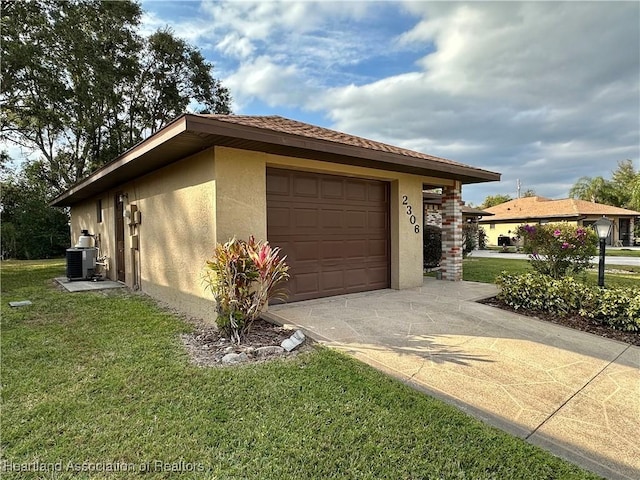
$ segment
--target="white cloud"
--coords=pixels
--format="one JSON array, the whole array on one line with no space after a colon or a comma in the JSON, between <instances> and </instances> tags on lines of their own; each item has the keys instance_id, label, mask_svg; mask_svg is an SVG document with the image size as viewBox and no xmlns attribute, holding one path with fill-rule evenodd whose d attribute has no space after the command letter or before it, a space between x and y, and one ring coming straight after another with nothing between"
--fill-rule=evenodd
<instances>
[{"instance_id":1,"label":"white cloud","mask_svg":"<svg viewBox=\"0 0 640 480\"><path fill-rule=\"evenodd\" d=\"M549 196L566 196L569 186L581 175L609 175L619 160L640 158L640 4L632 2L472 2L467 4L448 2L292 2L206 1L201 4L199 17L171 23L176 32L212 48L213 60L236 101L235 112L250 114L254 100L269 105L272 109L294 107L299 111L312 110L328 118L333 128L503 172L504 183L466 187L465 192L475 198L490 193L515 192L515 179L520 178L524 186ZM160 25L159 17L148 15L148 24Z\"/></svg>"},{"instance_id":2,"label":"white cloud","mask_svg":"<svg viewBox=\"0 0 640 480\"><path fill-rule=\"evenodd\" d=\"M429 3L408 4L407 9L423 17L415 26L397 38L400 45L436 45L436 50L422 58L414 71L361 86L348 85L331 89L322 101L316 101L314 106L324 105L336 128L385 140L502 172L506 183L521 177L533 188L554 196L567 195L566 186L582 175L609 175L619 160L639 157L640 48L638 4L580 3L557 4L543 3L457 4ZM479 188L496 188L496 184Z\"/></svg>"},{"instance_id":3,"label":"white cloud","mask_svg":"<svg viewBox=\"0 0 640 480\"><path fill-rule=\"evenodd\" d=\"M257 58L249 63L243 63L238 70L225 80L225 85L233 92L236 109L242 109L243 105L255 98L259 98L270 106L293 106L303 104L316 93L314 88L304 82L302 74L295 66L277 64L267 57L263 56Z\"/></svg>"}]
</instances>

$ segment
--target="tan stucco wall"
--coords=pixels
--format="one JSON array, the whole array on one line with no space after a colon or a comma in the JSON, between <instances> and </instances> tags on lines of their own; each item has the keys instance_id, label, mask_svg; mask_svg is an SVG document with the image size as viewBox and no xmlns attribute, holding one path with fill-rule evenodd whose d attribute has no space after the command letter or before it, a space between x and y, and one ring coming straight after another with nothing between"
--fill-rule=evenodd
<instances>
[{"instance_id":1,"label":"tan stucco wall","mask_svg":"<svg viewBox=\"0 0 640 480\"><path fill-rule=\"evenodd\" d=\"M204 261L210 257L216 242L215 215L214 151L210 149L173 164L120 188L128 194L128 209L135 204L141 213L141 222L136 231L131 232L129 226L125 225L125 247L127 284L131 286L136 282L133 267L134 261L139 263L140 286L143 291L191 315L204 318L211 315L213 307L210 293L204 292L201 278ZM130 233L139 233L140 248L138 256L132 248Z\"/></svg>"},{"instance_id":2,"label":"tan stucco wall","mask_svg":"<svg viewBox=\"0 0 640 480\"><path fill-rule=\"evenodd\" d=\"M246 239L253 234L259 241L267 239L266 198L266 167L267 155L263 153L216 147L215 152L216 220L218 242L224 243L234 236L241 239Z\"/></svg>"}]
</instances>

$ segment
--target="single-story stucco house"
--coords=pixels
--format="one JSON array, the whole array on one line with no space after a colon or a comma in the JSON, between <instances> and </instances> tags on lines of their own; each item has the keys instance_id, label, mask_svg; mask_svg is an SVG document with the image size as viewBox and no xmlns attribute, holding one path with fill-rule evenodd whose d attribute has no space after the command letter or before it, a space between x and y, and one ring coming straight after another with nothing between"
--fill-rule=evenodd
<instances>
[{"instance_id":1,"label":"single-story stucco house","mask_svg":"<svg viewBox=\"0 0 640 480\"><path fill-rule=\"evenodd\" d=\"M70 208L72 245L84 229L97 237L101 255L107 256L107 278L121 281L192 315L202 317L211 316L211 294L204 292L201 275L205 260L209 259L217 242L225 242L232 237L266 239L273 245L281 247L291 267L291 278L287 286L292 301L386 288L403 289L422 285L422 191L428 188L442 188L443 236L443 279L461 279L461 185L500 180L500 174L448 160L276 116L199 115L186 113L56 198L51 205Z\"/></svg>"},{"instance_id":2,"label":"single-story stucco house","mask_svg":"<svg viewBox=\"0 0 640 480\"><path fill-rule=\"evenodd\" d=\"M587 201L568 198L555 200L538 196L533 196L516 199L485 209L494 216L482 218L479 223L485 228L488 244L497 246L499 236L514 237L517 227L524 224L537 224L566 222L581 226L590 226L603 216L614 222L607 243L611 245L624 246L629 246L633 244L634 223L640 219L640 212Z\"/></svg>"}]
</instances>

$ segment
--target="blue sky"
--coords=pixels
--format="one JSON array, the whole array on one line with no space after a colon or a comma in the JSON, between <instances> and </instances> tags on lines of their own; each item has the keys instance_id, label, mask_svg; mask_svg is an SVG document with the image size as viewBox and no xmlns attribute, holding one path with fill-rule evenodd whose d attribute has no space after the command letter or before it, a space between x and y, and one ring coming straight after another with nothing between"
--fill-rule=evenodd
<instances>
[{"instance_id":1,"label":"blue sky","mask_svg":"<svg viewBox=\"0 0 640 480\"><path fill-rule=\"evenodd\" d=\"M215 66L215 73L232 92L234 114L280 115L444 157L504 174L501 182L464 187L464 200L479 205L486 195L501 193L515 196L517 178L524 188L552 198L566 197L572 184L581 176L610 176L618 161L630 158L640 170L640 4L636 2L469 2L339 2L166 1L144 0L144 34L166 25L199 49Z\"/></svg>"}]
</instances>

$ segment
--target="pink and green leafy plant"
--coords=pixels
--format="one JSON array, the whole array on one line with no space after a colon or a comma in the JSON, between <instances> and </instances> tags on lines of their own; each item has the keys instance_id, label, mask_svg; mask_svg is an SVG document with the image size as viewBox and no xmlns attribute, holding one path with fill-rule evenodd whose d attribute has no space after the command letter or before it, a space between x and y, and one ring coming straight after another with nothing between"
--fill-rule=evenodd
<instances>
[{"instance_id":1,"label":"pink and green leafy plant","mask_svg":"<svg viewBox=\"0 0 640 480\"><path fill-rule=\"evenodd\" d=\"M525 252L529 254L530 263L537 272L558 279L570 274L578 274L589 268L591 258L597 254L598 238L594 231L590 229L565 223L558 224L536 225L523 225L518 228L517 233L524 241L523 246Z\"/></svg>"},{"instance_id":2,"label":"pink and green leafy plant","mask_svg":"<svg viewBox=\"0 0 640 480\"><path fill-rule=\"evenodd\" d=\"M221 332L231 338L234 343L239 344L250 330L253 323L260 315L271 299L286 299L286 291L281 287L289 278L286 256L281 256L280 247L271 247L268 242L256 241L252 235L247 242L234 238L225 243L216 245L212 259L206 262L203 280L206 289L211 291L216 302L216 324Z\"/></svg>"}]
</instances>

